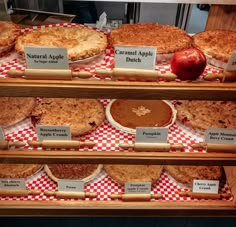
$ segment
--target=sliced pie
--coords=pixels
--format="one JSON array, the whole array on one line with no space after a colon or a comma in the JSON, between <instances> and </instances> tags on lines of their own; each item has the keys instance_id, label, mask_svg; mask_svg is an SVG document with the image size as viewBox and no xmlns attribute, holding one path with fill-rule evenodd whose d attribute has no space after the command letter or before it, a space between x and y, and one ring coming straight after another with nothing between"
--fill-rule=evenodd
<instances>
[{"instance_id":1,"label":"sliced pie","mask_svg":"<svg viewBox=\"0 0 236 227\"><path fill-rule=\"evenodd\" d=\"M203 101L193 100L191 101L178 101L175 106L177 111L177 118L180 122L189 127L195 130L200 132L204 132L208 128L236 128L236 102L230 101Z\"/></svg>"},{"instance_id":2,"label":"sliced pie","mask_svg":"<svg viewBox=\"0 0 236 227\"><path fill-rule=\"evenodd\" d=\"M18 38L16 42L16 47L15 45L16 51L20 54L24 54L24 46L37 47L52 47L67 48L68 54L68 60L76 60L83 59L97 55L103 52L107 45L107 38L105 34L101 32L82 26L77 27L49 27L31 31L25 33Z\"/></svg>"},{"instance_id":3,"label":"sliced pie","mask_svg":"<svg viewBox=\"0 0 236 227\"><path fill-rule=\"evenodd\" d=\"M191 46L192 38L188 36L186 32L174 26L168 25L161 25L154 23L146 23L142 24L127 24L119 27L119 28L112 30L109 40L110 40L111 45L116 46L139 46L156 47L158 55L159 54L173 53L187 48Z\"/></svg>"},{"instance_id":4,"label":"sliced pie","mask_svg":"<svg viewBox=\"0 0 236 227\"><path fill-rule=\"evenodd\" d=\"M7 127L19 122L29 116L31 112L35 105L35 98L29 97L0 97L0 105L1 109L0 114L0 126Z\"/></svg>"},{"instance_id":5,"label":"sliced pie","mask_svg":"<svg viewBox=\"0 0 236 227\"><path fill-rule=\"evenodd\" d=\"M236 50L236 41L235 43L236 37L236 31L224 30L210 30L208 31L200 32L193 36L193 45L198 48L202 50L204 53L224 62L228 61L232 53L232 52Z\"/></svg>"},{"instance_id":6,"label":"sliced pie","mask_svg":"<svg viewBox=\"0 0 236 227\"><path fill-rule=\"evenodd\" d=\"M189 186L192 186L193 182L193 180L220 180L222 177L223 171L222 167L218 166L187 166L177 165L179 166L171 165L166 165L168 166L164 166L164 170L169 174L177 181L183 184L185 184Z\"/></svg>"},{"instance_id":7,"label":"sliced pie","mask_svg":"<svg viewBox=\"0 0 236 227\"><path fill-rule=\"evenodd\" d=\"M108 175L118 183L122 185L123 185L127 182L150 182L153 184L160 178L162 171L163 167L159 165L104 165L104 169Z\"/></svg>"},{"instance_id":8,"label":"sliced pie","mask_svg":"<svg viewBox=\"0 0 236 227\"><path fill-rule=\"evenodd\" d=\"M33 175L40 170L42 166L37 164L0 164L0 178L24 178L29 177Z\"/></svg>"},{"instance_id":9,"label":"sliced pie","mask_svg":"<svg viewBox=\"0 0 236 227\"><path fill-rule=\"evenodd\" d=\"M95 178L100 172L102 168L102 165L92 164L49 164L44 166L44 168L49 177L56 182L60 179L65 179L82 180L86 182L91 180Z\"/></svg>"}]
</instances>

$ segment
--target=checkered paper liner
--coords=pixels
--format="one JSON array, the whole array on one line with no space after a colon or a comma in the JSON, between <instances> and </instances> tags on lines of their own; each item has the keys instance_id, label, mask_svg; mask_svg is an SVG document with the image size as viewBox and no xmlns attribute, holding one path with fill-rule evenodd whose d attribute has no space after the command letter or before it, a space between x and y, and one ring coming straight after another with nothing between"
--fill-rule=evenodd
<instances>
[{"instance_id":1,"label":"checkered paper liner","mask_svg":"<svg viewBox=\"0 0 236 227\"><path fill-rule=\"evenodd\" d=\"M80 140L83 141L88 140L96 142L96 146L92 147L81 147L79 151L94 151L120 152L124 151L117 145L120 143L134 143L135 139L134 135L122 132L110 125L106 119L103 124L95 131L88 135L81 137ZM109 195L115 193L124 193L124 188L115 182L104 172L101 172L93 181L86 184L85 187L85 191L90 192L96 192L99 196L93 200L110 200ZM168 143L182 143L186 148L183 152L203 152L203 150L193 150L190 146L192 143L203 142L203 137L190 129L177 122L169 128ZM161 193L163 196L163 201L168 200L193 200L186 197L182 198L177 195L178 191L186 189L171 178L167 173L163 173L158 181L152 188L152 193ZM15 125L4 129L6 138L12 141L21 140L27 143L28 141L37 140L35 129L29 117ZM100 56L95 62L93 61L84 63L78 62L71 63L70 66L75 70L88 71L93 73L95 69L111 69L114 64L114 51L110 46L105 51L105 55ZM16 51L11 51L5 58L0 59L0 77L8 77L6 73L8 70L13 69L23 70L26 66L23 58L17 55ZM38 189L42 191L49 190L56 191L57 187L56 183L49 179L45 172L41 170L41 172L32 177L27 180L27 187L30 189ZM2 197L0 200L58 200L52 196L46 196L42 195L36 196L14 197ZM74 26L81 26L76 24L67 23L65 24L61 24L40 26L36 26L24 29L23 32L27 32L34 29L38 29L49 26L63 26L67 27ZM170 64L161 62L163 64L157 64L155 68L163 74L170 72ZM219 71L207 65L204 74L209 73L216 73ZM109 100L99 100L105 106L111 101ZM222 189L224 192L230 190L226 184ZM36 148L30 148L27 144L23 149L38 149ZM102 79L95 75L93 76L97 79Z\"/></svg>"}]
</instances>

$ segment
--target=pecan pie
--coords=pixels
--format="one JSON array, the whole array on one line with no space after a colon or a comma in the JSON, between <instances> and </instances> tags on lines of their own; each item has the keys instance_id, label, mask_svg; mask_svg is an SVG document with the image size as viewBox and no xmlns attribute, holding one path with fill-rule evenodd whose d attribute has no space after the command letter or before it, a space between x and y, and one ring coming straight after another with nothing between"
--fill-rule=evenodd
<instances>
[{"instance_id":1,"label":"pecan pie","mask_svg":"<svg viewBox=\"0 0 236 227\"><path fill-rule=\"evenodd\" d=\"M49 177L53 180L57 182L60 179L69 179L78 180L89 181L96 177L100 172L102 168L102 165L92 164L49 164L44 166L44 168Z\"/></svg>"},{"instance_id":2,"label":"pecan pie","mask_svg":"<svg viewBox=\"0 0 236 227\"><path fill-rule=\"evenodd\" d=\"M90 99L68 98L45 98L36 106L32 112L32 116L38 118L37 124L44 125L53 125L70 126L71 133L73 137L84 135L90 132L95 130L97 127L101 125L105 118L104 107L100 102L95 99Z\"/></svg>"},{"instance_id":3,"label":"pecan pie","mask_svg":"<svg viewBox=\"0 0 236 227\"><path fill-rule=\"evenodd\" d=\"M189 127L195 130L200 132L204 132L208 128L236 128L236 102L230 101L202 101L195 100L191 101L181 101L177 102L175 106L177 111L177 118L180 122Z\"/></svg>"},{"instance_id":4,"label":"pecan pie","mask_svg":"<svg viewBox=\"0 0 236 227\"><path fill-rule=\"evenodd\" d=\"M200 32L193 36L193 45L198 48L202 50L204 53L224 62L228 61L232 53L232 52L236 50L236 41L235 43L236 37L236 31L224 30L210 30L208 31Z\"/></svg>"},{"instance_id":5,"label":"pecan pie","mask_svg":"<svg viewBox=\"0 0 236 227\"><path fill-rule=\"evenodd\" d=\"M146 23L142 24L127 24L120 27L116 29L112 30L109 40L112 46L139 46L156 47L158 54L162 54L173 53L187 48L191 46L192 38L188 36L186 32L174 26L166 25L159 25L155 23Z\"/></svg>"},{"instance_id":6,"label":"pecan pie","mask_svg":"<svg viewBox=\"0 0 236 227\"><path fill-rule=\"evenodd\" d=\"M0 114L0 126L7 127L19 122L29 116L31 112L35 105L35 98L31 97L1 97L0 100L0 105L1 109Z\"/></svg>"},{"instance_id":7,"label":"pecan pie","mask_svg":"<svg viewBox=\"0 0 236 227\"><path fill-rule=\"evenodd\" d=\"M16 42L16 47L15 45L16 51L20 54L24 54L24 46L37 47L54 47L67 48L68 54L68 60L76 60L83 59L97 55L103 52L107 45L107 38L105 34L101 32L94 30L90 28L80 26L78 27L49 27L31 31L25 33L18 38Z\"/></svg>"},{"instance_id":8,"label":"pecan pie","mask_svg":"<svg viewBox=\"0 0 236 227\"><path fill-rule=\"evenodd\" d=\"M0 178L25 178L31 176L41 169L41 165L35 164L0 164Z\"/></svg>"}]
</instances>

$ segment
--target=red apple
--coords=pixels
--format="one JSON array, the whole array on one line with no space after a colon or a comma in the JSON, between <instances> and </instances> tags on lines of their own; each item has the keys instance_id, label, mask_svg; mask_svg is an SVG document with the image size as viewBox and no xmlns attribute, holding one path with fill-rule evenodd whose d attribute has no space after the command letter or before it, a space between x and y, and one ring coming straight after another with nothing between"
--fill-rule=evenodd
<instances>
[{"instance_id":1,"label":"red apple","mask_svg":"<svg viewBox=\"0 0 236 227\"><path fill-rule=\"evenodd\" d=\"M206 66L206 58L203 52L198 49L194 48L188 48L190 49L183 50L175 53L171 61L171 71L178 76L176 77L182 80L194 80L198 78L203 72Z\"/></svg>"}]
</instances>

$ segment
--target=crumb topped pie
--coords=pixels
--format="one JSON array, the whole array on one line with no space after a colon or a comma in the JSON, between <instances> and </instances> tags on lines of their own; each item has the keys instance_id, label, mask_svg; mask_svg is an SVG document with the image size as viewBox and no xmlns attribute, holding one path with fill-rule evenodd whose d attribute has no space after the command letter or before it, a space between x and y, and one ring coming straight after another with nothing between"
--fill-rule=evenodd
<instances>
[{"instance_id":1,"label":"crumb topped pie","mask_svg":"<svg viewBox=\"0 0 236 227\"><path fill-rule=\"evenodd\" d=\"M20 35L20 28L18 25L11 22L5 21L0 21L0 52L3 52L7 51L11 48L12 48L15 43L16 38Z\"/></svg>"},{"instance_id":2,"label":"crumb topped pie","mask_svg":"<svg viewBox=\"0 0 236 227\"><path fill-rule=\"evenodd\" d=\"M15 49L20 54L24 54L24 46L37 47L54 47L67 48L68 54L68 60L78 60L83 59L97 55L103 52L107 45L107 38L105 34L101 32L94 30L90 28L80 26L78 27L49 27L31 31L25 33L17 39Z\"/></svg>"},{"instance_id":3,"label":"crumb topped pie","mask_svg":"<svg viewBox=\"0 0 236 227\"><path fill-rule=\"evenodd\" d=\"M232 53L232 52L236 50L236 31L226 30L211 30L207 31L201 32L193 36L193 45L198 48L202 50L204 53L224 62L228 61Z\"/></svg>"},{"instance_id":4,"label":"crumb topped pie","mask_svg":"<svg viewBox=\"0 0 236 227\"><path fill-rule=\"evenodd\" d=\"M187 48L191 46L192 38L188 36L186 32L174 26L166 25L161 25L154 23L146 23L142 24L127 24L120 27L116 29L112 30L109 40L112 46L140 46L157 47L157 54L162 54L173 53Z\"/></svg>"}]
</instances>

